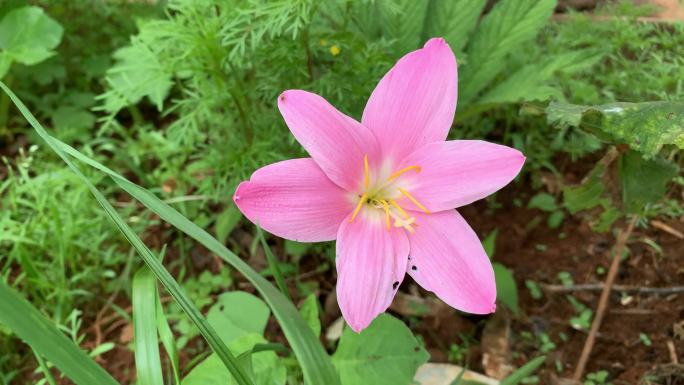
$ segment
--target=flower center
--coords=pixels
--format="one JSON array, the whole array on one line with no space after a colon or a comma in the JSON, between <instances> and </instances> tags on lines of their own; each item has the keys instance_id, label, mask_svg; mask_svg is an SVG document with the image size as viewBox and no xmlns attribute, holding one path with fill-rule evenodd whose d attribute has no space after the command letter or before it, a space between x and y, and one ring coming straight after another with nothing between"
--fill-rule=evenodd
<instances>
[{"instance_id":1,"label":"flower center","mask_svg":"<svg viewBox=\"0 0 684 385\"><path fill-rule=\"evenodd\" d=\"M350 219L352 223L356 217L364 206L371 208L380 210L384 213L385 221L388 232L392 229L392 219L394 227L401 227L412 233L414 232L414 226L419 226L415 222L415 218L400 206L393 197L400 195L405 197L424 212L431 215L431 212L405 189L394 186L394 182L403 174L410 171L421 172L421 166L409 166L393 173L384 181L376 185L371 183L368 161L368 156L364 155L364 191L359 197L359 199Z\"/></svg>"}]
</instances>

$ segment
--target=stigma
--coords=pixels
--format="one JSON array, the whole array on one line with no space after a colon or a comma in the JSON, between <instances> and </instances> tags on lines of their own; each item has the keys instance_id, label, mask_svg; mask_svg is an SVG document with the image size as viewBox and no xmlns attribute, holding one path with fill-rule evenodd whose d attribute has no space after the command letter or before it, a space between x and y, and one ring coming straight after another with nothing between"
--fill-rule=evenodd
<instances>
[{"instance_id":1,"label":"stigma","mask_svg":"<svg viewBox=\"0 0 684 385\"><path fill-rule=\"evenodd\" d=\"M364 164L363 191L359 196L358 201L353 211L349 221L353 222L355 219L364 208L375 210L382 214L388 233L393 228L402 228L411 233L415 231L414 227L417 227L416 218L408 213L394 198L405 197L423 212L429 214L432 212L404 188L400 187L400 177L408 172L421 173L421 167L417 165L408 166L390 174L390 176L384 180L379 180L377 184L372 182L369 167L368 156L364 155Z\"/></svg>"}]
</instances>

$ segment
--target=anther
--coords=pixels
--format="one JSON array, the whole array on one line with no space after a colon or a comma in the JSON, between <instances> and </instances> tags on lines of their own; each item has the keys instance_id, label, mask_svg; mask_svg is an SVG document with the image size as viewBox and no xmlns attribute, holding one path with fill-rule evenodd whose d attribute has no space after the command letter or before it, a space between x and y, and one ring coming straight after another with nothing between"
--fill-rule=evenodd
<instances>
[{"instance_id":1,"label":"anther","mask_svg":"<svg viewBox=\"0 0 684 385\"><path fill-rule=\"evenodd\" d=\"M409 193L405 190L401 188L398 188L399 191L424 212L428 214L432 213L423 205L419 202Z\"/></svg>"}]
</instances>

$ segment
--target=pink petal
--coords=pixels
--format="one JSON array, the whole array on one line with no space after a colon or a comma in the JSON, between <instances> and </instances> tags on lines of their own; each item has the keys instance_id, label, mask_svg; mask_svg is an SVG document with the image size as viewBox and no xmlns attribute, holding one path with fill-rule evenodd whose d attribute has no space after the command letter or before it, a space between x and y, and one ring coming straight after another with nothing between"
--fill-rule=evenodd
<instances>
[{"instance_id":1,"label":"pink petal","mask_svg":"<svg viewBox=\"0 0 684 385\"><path fill-rule=\"evenodd\" d=\"M516 177L525 161L525 156L519 151L513 148L478 140L457 140L453 141L430 143L407 157L398 168L414 165L420 166L422 171L418 173L407 173L398 178L398 183L421 203L433 212L459 207L488 196L506 185ZM406 199L402 199L401 204L412 210L420 210Z\"/></svg>"},{"instance_id":2,"label":"pink petal","mask_svg":"<svg viewBox=\"0 0 684 385\"><path fill-rule=\"evenodd\" d=\"M456 107L457 93L457 66L455 56L443 38L433 38L427 42L423 48L410 53L401 58L379 83L370 97L363 113L362 123L372 131L382 145L383 154L390 159L397 161L426 143L445 140L452 123Z\"/></svg>"},{"instance_id":3,"label":"pink petal","mask_svg":"<svg viewBox=\"0 0 684 385\"><path fill-rule=\"evenodd\" d=\"M449 305L461 311L478 314L487 314L495 311L496 289L493 268L477 236L460 214L454 210L450 210L432 214L415 213L417 228L414 233L409 235L410 253L408 272L418 284L427 290L434 292L439 298Z\"/></svg>"},{"instance_id":4,"label":"pink petal","mask_svg":"<svg viewBox=\"0 0 684 385\"><path fill-rule=\"evenodd\" d=\"M375 213L361 213L351 224L347 218L342 223L338 233L336 266L338 275L337 288L337 298L342 314L349 325L354 331L359 332L368 326L373 319L388 308L406 272L409 244L404 230L393 228L389 233L385 226L384 218L379 211Z\"/></svg>"},{"instance_id":5,"label":"pink petal","mask_svg":"<svg viewBox=\"0 0 684 385\"><path fill-rule=\"evenodd\" d=\"M266 166L255 171L249 181L242 182L238 187L233 198L240 211L251 221L277 236L300 242L315 242L335 240L340 222L354 210L354 202L348 197L348 193L330 181L327 177L311 158L302 158L283 161Z\"/></svg>"},{"instance_id":6,"label":"pink petal","mask_svg":"<svg viewBox=\"0 0 684 385\"><path fill-rule=\"evenodd\" d=\"M278 100L278 106L283 117L294 136L331 180L339 186L350 191L358 191L362 189L364 170L364 156L368 154L370 163L375 164L379 161L376 139L368 129L353 119L343 114L337 110L324 99L316 94L300 90L289 90L282 93Z\"/></svg>"}]
</instances>

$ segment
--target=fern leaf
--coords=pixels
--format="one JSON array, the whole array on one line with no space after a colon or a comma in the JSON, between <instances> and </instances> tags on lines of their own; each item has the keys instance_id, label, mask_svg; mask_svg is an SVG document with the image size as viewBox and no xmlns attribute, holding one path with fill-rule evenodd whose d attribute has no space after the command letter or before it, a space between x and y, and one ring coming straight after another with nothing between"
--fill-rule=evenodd
<instances>
[{"instance_id":1,"label":"fern leaf","mask_svg":"<svg viewBox=\"0 0 684 385\"><path fill-rule=\"evenodd\" d=\"M505 56L518 49L526 42L533 39L549 18L556 5L556 0L501 0L483 20L478 27L470 44L467 49L468 65L463 68L461 77L462 81L458 101L467 103L473 100L505 67Z\"/></svg>"},{"instance_id":2,"label":"fern leaf","mask_svg":"<svg viewBox=\"0 0 684 385\"><path fill-rule=\"evenodd\" d=\"M494 104L536 100L545 100L552 96L561 99L560 91L551 87L547 84L556 73L573 73L590 67L604 56L603 52L598 52L592 49L584 49L557 55L539 64L535 63L523 66L506 79L485 93L482 97L477 99L477 104Z\"/></svg>"},{"instance_id":3,"label":"fern leaf","mask_svg":"<svg viewBox=\"0 0 684 385\"><path fill-rule=\"evenodd\" d=\"M447 41L458 57L465 46L470 35L476 26L480 16L486 4L486 0L431 0L428 7L425 30L428 34L422 38L426 40L432 37L444 37Z\"/></svg>"},{"instance_id":4,"label":"fern leaf","mask_svg":"<svg viewBox=\"0 0 684 385\"><path fill-rule=\"evenodd\" d=\"M422 32L427 9L428 2L421 0L395 0L391 1L387 0L376 3L378 7L378 11L383 28L383 32L386 37L395 41L395 45L397 52L407 52L419 48L421 42Z\"/></svg>"}]
</instances>

